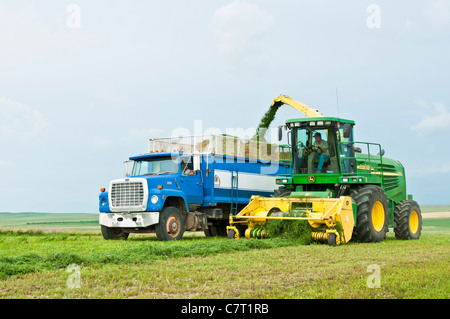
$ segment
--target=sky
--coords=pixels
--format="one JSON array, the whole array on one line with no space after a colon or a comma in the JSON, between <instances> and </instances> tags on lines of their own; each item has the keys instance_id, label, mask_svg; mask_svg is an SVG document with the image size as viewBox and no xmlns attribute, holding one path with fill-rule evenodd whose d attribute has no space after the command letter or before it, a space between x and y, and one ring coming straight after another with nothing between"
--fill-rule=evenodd
<instances>
[{"instance_id":1,"label":"sky","mask_svg":"<svg viewBox=\"0 0 450 319\"><path fill-rule=\"evenodd\" d=\"M254 129L274 98L283 93L316 108L324 115L355 119L355 140L381 143L386 152L385 156L399 160L406 168L407 190L421 204L450 204L450 143L450 1L441 0L401 1L324 1L207 0L125 1L61 1L0 1L0 212L97 212L99 188L108 186L110 180L123 177L123 161L134 155L147 152L147 138L171 136L178 128L193 133L195 121L201 121L203 129L216 128L223 132L231 128ZM304 116L286 105L278 111L273 127L283 124L286 119Z\"/></svg>"}]
</instances>

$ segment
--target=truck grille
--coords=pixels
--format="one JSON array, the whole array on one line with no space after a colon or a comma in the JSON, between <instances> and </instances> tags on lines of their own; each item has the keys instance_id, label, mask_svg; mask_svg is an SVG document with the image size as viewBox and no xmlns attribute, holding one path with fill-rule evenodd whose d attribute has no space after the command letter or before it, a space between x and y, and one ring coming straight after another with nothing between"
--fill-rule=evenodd
<instances>
[{"instance_id":1,"label":"truck grille","mask_svg":"<svg viewBox=\"0 0 450 319\"><path fill-rule=\"evenodd\" d=\"M140 207L145 205L144 200L144 187L142 182L131 182L119 182L111 184L111 191L110 195L111 201L111 206L115 208L126 207L126 208L133 207Z\"/></svg>"}]
</instances>

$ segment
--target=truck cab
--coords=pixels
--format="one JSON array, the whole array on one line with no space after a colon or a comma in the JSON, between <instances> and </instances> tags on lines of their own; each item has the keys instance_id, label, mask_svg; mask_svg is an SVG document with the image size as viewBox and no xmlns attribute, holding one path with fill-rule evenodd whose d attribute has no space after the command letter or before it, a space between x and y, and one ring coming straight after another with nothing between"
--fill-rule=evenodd
<instances>
[{"instance_id":1,"label":"truck cab","mask_svg":"<svg viewBox=\"0 0 450 319\"><path fill-rule=\"evenodd\" d=\"M200 170L193 170L193 156L180 153L155 152L131 157L127 164L132 163L130 175L124 178L110 181L109 192L102 192L100 196L100 212L113 214L100 214L100 225L107 227L121 226L122 235L118 237L125 237L126 232L149 232L148 227L158 223L160 213L168 204L178 209L181 214L172 220L172 229L177 230L182 226L181 219L187 218L182 213L196 210L203 202L202 174ZM196 229L203 225L201 217L199 222L191 226ZM178 232L169 230L167 234L177 236ZM108 235L105 237L117 237Z\"/></svg>"}]
</instances>

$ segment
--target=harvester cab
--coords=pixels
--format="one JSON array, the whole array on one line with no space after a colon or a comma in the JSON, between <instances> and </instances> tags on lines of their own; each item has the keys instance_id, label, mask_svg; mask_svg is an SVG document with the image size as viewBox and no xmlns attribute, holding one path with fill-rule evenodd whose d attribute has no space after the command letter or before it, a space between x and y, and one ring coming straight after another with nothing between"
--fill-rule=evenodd
<instances>
[{"instance_id":1,"label":"harvester cab","mask_svg":"<svg viewBox=\"0 0 450 319\"><path fill-rule=\"evenodd\" d=\"M355 172L355 167L353 142L353 128L354 122L335 118L312 118L288 121L287 125L290 128L292 140L292 154L294 174L331 174L350 173Z\"/></svg>"},{"instance_id":2,"label":"harvester cab","mask_svg":"<svg viewBox=\"0 0 450 319\"><path fill-rule=\"evenodd\" d=\"M261 238L270 236L264 225L272 220L307 221L311 227L311 240L336 245L346 243L352 240L359 242L378 242L384 240L390 227L394 228L396 239L416 239L420 237L422 219L419 205L406 192L405 170L400 162L386 158L380 144L355 141L353 131L355 121L332 117L326 117L305 105L284 96L280 96L293 106L301 105L302 109L295 107L310 117L288 120L284 127L287 131L288 145L280 145L280 153L290 155L284 161L290 163L284 174L276 176L276 182L279 186L272 197L253 196L247 206L237 214L230 216L230 224L227 228L228 238ZM283 135L280 128L279 139Z\"/></svg>"}]
</instances>

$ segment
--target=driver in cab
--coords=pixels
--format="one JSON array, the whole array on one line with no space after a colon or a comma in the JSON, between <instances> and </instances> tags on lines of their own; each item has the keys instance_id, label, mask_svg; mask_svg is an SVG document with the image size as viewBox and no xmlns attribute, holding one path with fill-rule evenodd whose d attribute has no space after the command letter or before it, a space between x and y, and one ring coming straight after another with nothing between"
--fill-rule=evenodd
<instances>
[{"instance_id":1,"label":"driver in cab","mask_svg":"<svg viewBox=\"0 0 450 319\"><path fill-rule=\"evenodd\" d=\"M312 174L313 172L313 168L314 162L317 156L319 157L319 161L317 169L319 173L322 171L325 160L325 159L329 158L329 154L328 145L327 141L323 140L320 133L317 131L314 135L314 143L311 150L311 153L308 158L308 174Z\"/></svg>"},{"instance_id":2,"label":"driver in cab","mask_svg":"<svg viewBox=\"0 0 450 319\"><path fill-rule=\"evenodd\" d=\"M186 163L182 163L184 164L184 168L182 174L183 175L196 175L193 169L192 164L193 163L190 162ZM183 165L182 166L183 168Z\"/></svg>"}]
</instances>

